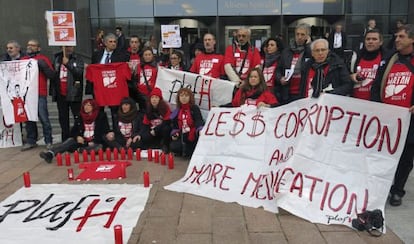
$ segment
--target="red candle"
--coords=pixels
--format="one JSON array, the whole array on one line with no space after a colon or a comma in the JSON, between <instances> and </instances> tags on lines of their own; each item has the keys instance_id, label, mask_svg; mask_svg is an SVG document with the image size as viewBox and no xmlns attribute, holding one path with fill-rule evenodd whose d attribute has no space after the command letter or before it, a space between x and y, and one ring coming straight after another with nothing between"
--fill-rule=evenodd
<instances>
[{"instance_id":1,"label":"red candle","mask_svg":"<svg viewBox=\"0 0 414 244\"><path fill-rule=\"evenodd\" d=\"M161 165L166 165L166 156L164 152L162 152L160 157Z\"/></svg>"},{"instance_id":2,"label":"red candle","mask_svg":"<svg viewBox=\"0 0 414 244\"><path fill-rule=\"evenodd\" d=\"M168 158L168 168L170 169L174 169L174 158L172 153L169 153Z\"/></svg>"},{"instance_id":3,"label":"red candle","mask_svg":"<svg viewBox=\"0 0 414 244\"><path fill-rule=\"evenodd\" d=\"M148 171L144 171L143 173L144 183L144 187L149 187L150 183L149 173Z\"/></svg>"},{"instance_id":4,"label":"red candle","mask_svg":"<svg viewBox=\"0 0 414 244\"><path fill-rule=\"evenodd\" d=\"M27 189L28 188L31 186L30 174L29 172L25 172L23 173L24 185Z\"/></svg>"},{"instance_id":5,"label":"red candle","mask_svg":"<svg viewBox=\"0 0 414 244\"><path fill-rule=\"evenodd\" d=\"M62 166L63 164L62 159L62 155L59 153L58 152L56 156L57 164L58 166Z\"/></svg>"},{"instance_id":6,"label":"red candle","mask_svg":"<svg viewBox=\"0 0 414 244\"><path fill-rule=\"evenodd\" d=\"M154 163L159 163L159 151L157 150L155 151L154 152Z\"/></svg>"},{"instance_id":7,"label":"red candle","mask_svg":"<svg viewBox=\"0 0 414 244\"><path fill-rule=\"evenodd\" d=\"M132 148L128 148L127 153L128 156L128 160L132 160L133 156L133 152Z\"/></svg>"},{"instance_id":8,"label":"red candle","mask_svg":"<svg viewBox=\"0 0 414 244\"><path fill-rule=\"evenodd\" d=\"M123 225L115 225L114 228L114 234L115 240L115 244L123 244L122 226Z\"/></svg>"},{"instance_id":9,"label":"red candle","mask_svg":"<svg viewBox=\"0 0 414 244\"><path fill-rule=\"evenodd\" d=\"M119 149L115 148L113 150L113 156L114 160L118 160L118 150Z\"/></svg>"},{"instance_id":10,"label":"red candle","mask_svg":"<svg viewBox=\"0 0 414 244\"><path fill-rule=\"evenodd\" d=\"M148 161L152 161L152 149L148 148L150 149L147 149L147 159Z\"/></svg>"},{"instance_id":11,"label":"red candle","mask_svg":"<svg viewBox=\"0 0 414 244\"><path fill-rule=\"evenodd\" d=\"M120 165L121 171L121 178L126 178L126 166L123 162L119 163L122 165Z\"/></svg>"},{"instance_id":12,"label":"red candle","mask_svg":"<svg viewBox=\"0 0 414 244\"><path fill-rule=\"evenodd\" d=\"M75 163L79 163L80 162L79 157L79 152L76 150L74 153L74 161Z\"/></svg>"},{"instance_id":13,"label":"red candle","mask_svg":"<svg viewBox=\"0 0 414 244\"><path fill-rule=\"evenodd\" d=\"M71 164L71 158L69 153L66 153L65 156L65 164L66 166L70 166Z\"/></svg>"},{"instance_id":14,"label":"red candle","mask_svg":"<svg viewBox=\"0 0 414 244\"><path fill-rule=\"evenodd\" d=\"M74 179L73 169L72 168L68 168L67 170L68 174L68 180L73 181L71 180L75 180Z\"/></svg>"},{"instance_id":15,"label":"red candle","mask_svg":"<svg viewBox=\"0 0 414 244\"><path fill-rule=\"evenodd\" d=\"M139 161L141 160L141 149L139 148L137 148L135 154L136 152L136 160Z\"/></svg>"},{"instance_id":16,"label":"red candle","mask_svg":"<svg viewBox=\"0 0 414 244\"><path fill-rule=\"evenodd\" d=\"M126 158L126 153L125 148L122 147L120 151L121 155L121 160L125 160Z\"/></svg>"},{"instance_id":17,"label":"red candle","mask_svg":"<svg viewBox=\"0 0 414 244\"><path fill-rule=\"evenodd\" d=\"M106 158L109 162L111 159L111 153L110 148L107 148L106 151Z\"/></svg>"},{"instance_id":18,"label":"red candle","mask_svg":"<svg viewBox=\"0 0 414 244\"><path fill-rule=\"evenodd\" d=\"M91 162L95 162L96 160L96 155L95 150L91 150L90 153Z\"/></svg>"},{"instance_id":19,"label":"red candle","mask_svg":"<svg viewBox=\"0 0 414 244\"><path fill-rule=\"evenodd\" d=\"M99 161L103 161L104 159L103 153L103 149L101 147L98 151Z\"/></svg>"},{"instance_id":20,"label":"red candle","mask_svg":"<svg viewBox=\"0 0 414 244\"><path fill-rule=\"evenodd\" d=\"M88 154L87 150L83 150L82 154L83 160L83 162L88 162Z\"/></svg>"}]
</instances>

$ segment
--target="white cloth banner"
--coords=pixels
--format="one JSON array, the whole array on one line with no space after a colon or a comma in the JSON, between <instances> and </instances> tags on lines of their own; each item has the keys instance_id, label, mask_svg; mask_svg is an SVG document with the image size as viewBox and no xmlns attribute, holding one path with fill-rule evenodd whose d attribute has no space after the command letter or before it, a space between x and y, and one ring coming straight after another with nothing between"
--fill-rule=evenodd
<instances>
[{"instance_id":1,"label":"white cloth banner","mask_svg":"<svg viewBox=\"0 0 414 244\"><path fill-rule=\"evenodd\" d=\"M146 203L151 188L145 188L141 185L118 184L92 185L36 184L28 188L22 188L1 203L0 212L0 233L2 240L15 244L40 243L61 243L74 244L85 243L114 244L114 225L122 225L123 239L126 244Z\"/></svg>"},{"instance_id":2,"label":"white cloth banner","mask_svg":"<svg viewBox=\"0 0 414 244\"><path fill-rule=\"evenodd\" d=\"M218 106L231 102L234 88L234 84L228 81L192 73L164 68L160 67L158 71L156 85L158 87L162 90L164 99L169 102L174 109L176 102L176 95L179 89L183 88L189 88L193 91L195 98L195 102L200 108L204 118L206 117L211 107Z\"/></svg>"},{"instance_id":3,"label":"white cloth banner","mask_svg":"<svg viewBox=\"0 0 414 244\"><path fill-rule=\"evenodd\" d=\"M26 116L27 114L27 119L31 121L38 121L38 67L37 60L33 59L28 60L8 61L0 62L0 88L1 106L3 110L4 117L6 125L10 125L20 121L18 119Z\"/></svg>"},{"instance_id":4,"label":"white cloth banner","mask_svg":"<svg viewBox=\"0 0 414 244\"><path fill-rule=\"evenodd\" d=\"M266 211L277 212L279 207L307 220L318 223L351 225L351 219L364 210L380 209L384 212L384 206L404 144L410 120L410 114L406 108L377 103L341 96L325 94L318 99L303 99L284 106L268 109L264 108L258 109L254 106L244 106L240 108L213 108L209 115L184 178L164 188L175 191L190 193L228 202L237 202L242 205L253 207L263 206Z\"/></svg>"},{"instance_id":5,"label":"white cloth banner","mask_svg":"<svg viewBox=\"0 0 414 244\"><path fill-rule=\"evenodd\" d=\"M21 129L20 124L16 124L8 125L5 123L5 119L1 107L0 108L0 116L1 120L0 125L0 148L6 148L13 147L22 146L22 140Z\"/></svg>"}]
</instances>

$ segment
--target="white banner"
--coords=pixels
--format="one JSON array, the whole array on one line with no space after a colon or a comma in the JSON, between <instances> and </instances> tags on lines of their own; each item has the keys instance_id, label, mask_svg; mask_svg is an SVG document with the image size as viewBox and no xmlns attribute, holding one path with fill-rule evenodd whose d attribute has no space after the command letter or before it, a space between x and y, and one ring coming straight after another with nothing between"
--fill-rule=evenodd
<instances>
[{"instance_id":1,"label":"white banner","mask_svg":"<svg viewBox=\"0 0 414 244\"><path fill-rule=\"evenodd\" d=\"M410 114L406 108L377 103L341 96L325 94L318 99L303 99L287 105L270 109L258 109L254 106L235 108L213 108L209 115L184 178L164 188L171 190L190 193L228 202L237 202L242 205L253 207L263 206L266 211L277 212L277 206L310 221L319 223L351 225L351 219L364 210L383 209L404 144L410 121Z\"/></svg>"},{"instance_id":2,"label":"white banner","mask_svg":"<svg viewBox=\"0 0 414 244\"><path fill-rule=\"evenodd\" d=\"M48 42L49 46L76 46L76 33L75 16L73 11L45 11L45 18L47 22L47 26Z\"/></svg>"},{"instance_id":3,"label":"white banner","mask_svg":"<svg viewBox=\"0 0 414 244\"><path fill-rule=\"evenodd\" d=\"M195 98L195 102L200 108L205 119L211 107L223 105L231 102L234 86L232 82L192 73L175 70L159 67L157 77L156 86L162 90L164 100L168 101L174 109L176 102L176 95L179 89L184 87L189 88L193 91Z\"/></svg>"},{"instance_id":4,"label":"white banner","mask_svg":"<svg viewBox=\"0 0 414 244\"><path fill-rule=\"evenodd\" d=\"M100 184L86 185L42 184L40 185L33 185L29 188L22 188L1 203L0 212L0 234L2 239L14 244L41 243L61 243L74 244L85 243L114 244L114 225L122 225L123 237L124 242L127 242L146 203L151 188L145 188L141 185L115 184L98 185Z\"/></svg>"},{"instance_id":5,"label":"white banner","mask_svg":"<svg viewBox=\"0 0 414 244\"><path fill-rule=\"evenodd\" d=\"M20 124L14 124L8 125L5 123L5 119L4 117L2 108L0 106L0 116L1 120L0 125L0 148L6 148L13 147L22 146L22 137Z\"/></svg>"},{"instance_id":6,"label":"white banner","mask_svg":"<svg viewBox=\"0 0 414 244\"><path fill-rule=\"evenodd\" d=\"M0 62L0 90L1 104L6 124L11 125L15 123L23 122L28 120L33 121L38 121L38 67L37 60L33 59L28 60L8 61Z\"/></svg>"}]
</instances>

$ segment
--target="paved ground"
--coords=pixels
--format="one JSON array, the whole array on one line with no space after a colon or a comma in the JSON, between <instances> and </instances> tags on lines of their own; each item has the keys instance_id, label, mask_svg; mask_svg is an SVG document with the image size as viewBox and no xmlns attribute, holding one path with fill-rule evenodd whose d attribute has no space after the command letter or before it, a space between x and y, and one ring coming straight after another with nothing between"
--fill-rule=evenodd
<instances>
[{"instance_id":1,"label":"paved ground","mask_svg":"<svg viewBox=\"0 0 414 244\"><path fill-rule=\"evenodd\" d=\"M164 186L178 180L184 173L189 162L177 158L175 170L169 170L164 166L144 161L138 162L134 160L132 166L127 168L127 179L112 181L103 181L95 182L101 184L120 183L143 184L142 171L149 171L153 186L145 209L140 218L128 243L133 244L163 243L172 244L213 244L273 243L333 243L337 244L372 243L414 243L414 233L411 228L414 211L414 180L410 179L411 184L402 206L398 208L387 206L386 211L388 230L386 234L378 238L369 236L367 232L358 232L342 226L329 226L310 223L283 211L276 215L266 211L242 206L232 203L226 203L192 195L168 191L163 189ZM22 172L30 171L32 184L59 183L68 183L66 166L58 167L53 163L48 164L38 157L38 153L45 148L41 145L37 148L26 152L20 152L20 148L0 149L0 202L22 186Z\"/></svg>"}]
</instances>

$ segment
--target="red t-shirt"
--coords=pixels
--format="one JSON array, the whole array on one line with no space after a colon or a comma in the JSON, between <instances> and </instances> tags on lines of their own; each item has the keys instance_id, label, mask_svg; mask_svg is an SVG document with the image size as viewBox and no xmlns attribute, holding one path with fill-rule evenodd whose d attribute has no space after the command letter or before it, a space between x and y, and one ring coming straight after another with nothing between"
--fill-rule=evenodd
<instances>
[{"instance_id":1,"label":"red t-shirt","mask_svg":"<svg viewBox=\"0 0 414 244\"><path fill-rule=\"evenodd\" d=\"M67 94L67 69L63 63L60 67L59 75L60 83L60 93L62 96L66 96Z\"/></svg>"},{"instance_id":2,"label":"red t-shirt","mask_svg":"<svg viewBox=\"0 0 414 244\"><path fill-rule=\"evenodd\" d=\"M384 103L396 105L409 108L412 104L412 100L414 83L414 75L406 65L401 63L395 63L390 70L385 83L384 88L382 95L382 99ZM412 63L414 61L412 58Z\"/></svg>"},{"instance_id":3,"label":"red t-shirt","mask_svg":"<svg viewBox=\"0 0 414 244\"><path fill-rule=\"evenodd\" d=\"M382 58L382 55L378 55L375 59L371 60L369 60L361 59L358 65L361 69L359 73L361 76L365 78L360 84L355 84L354 87L353 93L353 97L362 99L366 100L370 100L371 96L370 89L371 91L372 84L375 78L380 62Z\"/></svg>"},{"instance_id":4,"label":"red t-shirt","mask_svg":"<svg viewBox=\"0 0 414 244\"><path fill-rule=\"evenodd\" d=\"M94 84L94 92L96 101L99 106L115 106L120 104L122 98L129 96L128 90L127 81L131 79L131 72L129 68L127 63L123 62L117 62L119 63L99 64L91 64L87 66L86 73L86 79L90 81Z\"/></svg>"},{"instance_id":5,"label":"red t-shirt","mask_svg":"<svg viewBox=\"0 0 414 244\"><path fill-rule=\"evenodd\" d=\"M28 121L28 118L25 109L25 103L21 97L15 97L12 99L12 103L14 112L14 118L16 123L24 122Z\"/></svg>"},{"instance_id":6,"label":"red t-shirt","mask_svg":"<svg viewBox=\"0 0 414 244\"><path fill-rule=\"evenodd\" d=\"M231 45L226 48L224 62L224 64L231 64L234 68L237 74L239 74L240 69L241 71L240 79L244 81L247 77L251 69L261 64L261 59L260 54L257 48L253 48L250 46L247 51L241 51L240 48L233 46L235 45ZM245 62L243 67L241 67L244 59L245 59ZM246 56L247 53L247 58Z\"/></svg>"},{"instance_id":7,"label":"red t-shirt","mask_svg":"<svg viewBox=\"0 0 414 244\"><path fill-rule=\"evenodd\" d=\"M190 72L208 76L215 78L218 78L225 73L224 70L224 56L220 54L210 53L212 54L208 54L200 53L195 59L193 64L190 69Z\"/></svg>"},{"instance_id":8,"label":"red t-shirt","mask_svg":"<svg viewBox=\"0 0 414 244\"><path fill-rule=\"evenodd\" d=\"M275 77L276 73L276 69L278 64L278 62L274 62L271 66L263 68L263 73L267 87L270 89L272 89L274 86Z\"/></svg>"},{"instance_id":9,"label":"red t-shirt","mask_svg":"<svg viewBox=\"0 0 414 244\"><path fill-rule=\"evenodd\" d=\"M252 105L256 105L256 106L261 102L263 102L267 104L272 105L278 104L278 101L276 97L272 93L267 90L266 90L259 95L256 99L251 98L247 98L255 93L255 90L252 90L247 92L246 93L245 97L247 97L244 102L244 104ZM242 93L242 89L238 89L232 101L232 106L237 107L244 105L241 102Z\"/></svg>"},{"instance_id":10,"label":"red t-shirt","mask_svg":"<svg viewBox=\"0 0 414 244\"><path fill-rule=\"evenodd\" d=\"M139 82L137 85L139 92L147 96L149 96L150 92L155 86L157 75L157 67L149 64L145 64L143 67L139 65L139 69L138 69L140 77L139 78ZM149 85L150 91L148 88ZM148 87L147 85L148 82Z\"/></svg>"},{"instance_id":11,"label":"red t-shirt","mask_svg":"<svg viewBox=\"0 0 414 244\"><path fill-rule=\"evenodd\" d=\"M290 84L289 93L292 94L296 95L300 93L300 80L301 82L300 72L296 74L293 74L291 78L290 79ZM300 55L300 53L294 53L293 56L292 60L291 67L295 67L299 59Z\"/></svg>"}]
</instances>

